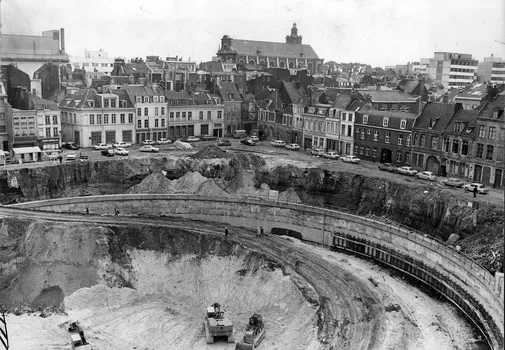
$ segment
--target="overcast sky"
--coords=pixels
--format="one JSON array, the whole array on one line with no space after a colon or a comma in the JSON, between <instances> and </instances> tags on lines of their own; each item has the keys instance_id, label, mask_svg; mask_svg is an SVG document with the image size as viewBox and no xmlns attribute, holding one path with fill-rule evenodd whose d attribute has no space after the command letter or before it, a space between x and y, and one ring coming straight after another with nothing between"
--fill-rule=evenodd
<instances>
[{"instance_id":1,"label":"overcast sky","mask_svg":"<svg viewBox=\"0 0 505 350\"><path fill-rule=\"evenodd\" d=\"M95 50L102 48L112 56L135 57L176 55L199 62L211 60L218 48L221 37L225 34L242 39L283 42L295 21L305 44L310 44L319 56L327 61L368 63L375 67L417 61L422 57L432 57L434 51L446 51L468 53L480 60L492 53L505 59L505 44L496 43L495 40L505 42L505 0L307 0L303 1L273 0L240 1L220 0L32 0L2 0L2 32L8 34L40 35L43 30L65 28L66 50L71 55L84 56L84 49Z\"/></svg>"}]
</instances>

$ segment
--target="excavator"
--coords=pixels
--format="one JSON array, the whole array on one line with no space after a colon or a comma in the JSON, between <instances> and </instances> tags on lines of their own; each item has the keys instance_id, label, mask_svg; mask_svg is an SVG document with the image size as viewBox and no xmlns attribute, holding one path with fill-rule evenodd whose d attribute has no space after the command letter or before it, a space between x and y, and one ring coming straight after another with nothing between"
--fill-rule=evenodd
<instances>
[{"instance_id":1,"label":"excavator","mask_svg":"<svg viewBox=\"0 0 505 350\"><path fill-rule=\"evenodd\" d=\"M214 303L211 307L207 307L204 323L205 332L207 344L214 343L215 337L227 337L227 340L230 344L235 342L233 331L233 325L231 321L223 315L225 314L221 309L221 305L218 303Z\"/></svg>"},{"instance_id":2,"label":"excavator","mask_svg":"<svg viewBox=\"0 0 505 350\"><path fill-rule=\"evenodd\" d=\"M236 350L251 350L257 347L261 342L267 333L264 329L264 324L261 315L257 314L253 314L253 316L249 318L249 323L244 334L243 341L236 344Z\"/></svg>"}]
</instances>

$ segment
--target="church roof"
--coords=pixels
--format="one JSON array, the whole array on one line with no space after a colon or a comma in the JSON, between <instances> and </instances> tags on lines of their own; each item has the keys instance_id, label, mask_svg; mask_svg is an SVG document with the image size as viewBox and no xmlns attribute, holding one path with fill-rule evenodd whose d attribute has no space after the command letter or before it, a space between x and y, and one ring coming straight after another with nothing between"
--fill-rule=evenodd
<instances>
[{"instance_id":1,"label":"church roof","mask_svg":"<svg viewBox=\"0 0 505 350\"><path fill-rule=\"evenodd\" d=\"M275 42L258 41L239 39L232 39L232 48L240 55L245 55L258 56L256 55L271 57L281 57L305 59L319 59L319 57L310 45L304 44L290 44ZM259 50L261 53L257 54Z\"/></svg>"}]
</instances>

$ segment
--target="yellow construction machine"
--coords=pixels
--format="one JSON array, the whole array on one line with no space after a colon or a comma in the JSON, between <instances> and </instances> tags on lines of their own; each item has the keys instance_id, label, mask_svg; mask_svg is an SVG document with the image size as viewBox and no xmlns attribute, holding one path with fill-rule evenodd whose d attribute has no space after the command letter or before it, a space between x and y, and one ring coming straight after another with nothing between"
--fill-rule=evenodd
<instances>
[{"instance_id":1,"label":"yellow construction machine","mask_svg":"<svg viewBox=\"0 0 505 350\"><path fill-rule=\"evenodd\" d=\"M257 314L253 314L253 316L249 318L249 323L244 334L243 341L236 344L236 350L250 350L256 348L261 342L267 333L264 329L264 324L261 315Z\"/></svg>"},{"instance_id":2,"label":"yellow construction machine","mask_svg":"<svg viewBox=\"0 0 505 350\"><path fill-rule=\"evenodd\" d=\"M207 308L206 311L204 325L207 344L214 343L216 337L226 337L228 342L231 343L235 342L233 331L233 324L229 319L225 317L223 312L219 303L214 303L212 306Z\"/></svg>"}]
</instances>

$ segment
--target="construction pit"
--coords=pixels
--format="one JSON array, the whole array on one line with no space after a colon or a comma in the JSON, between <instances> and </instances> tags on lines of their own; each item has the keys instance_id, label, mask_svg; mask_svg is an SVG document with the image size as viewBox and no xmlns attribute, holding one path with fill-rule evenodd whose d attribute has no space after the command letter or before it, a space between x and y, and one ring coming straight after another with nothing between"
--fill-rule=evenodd
<instances>
[{"instance_id":1,"label":"construction pit","mask_svg":"<svg viewBox=\"0 0 505 350\"><path fill-rule=\"evenodd\" d=\"M85 216L84 205L70 214L31 212L18 214L1 211L0 244L0 303L6 307L9 338L11 349L68 349L70 338L66 327L70 321L78 321L93 349L234 349L235 345L224 341L206 345L203 323L206 306L221 303L227 317L233 322L236 341L242 339L249 318L255 313L262 315L267 333L259 349L488 349L481 334L453 304L419 284L414 284L400 273L369 260L291 237L267 233L262 237L256 238L256 225L232 225L217 218L198 221L190 217L143 215L124 209L115 217L113 207L104 202ZM197 158L160 158L73 164L6 174L4 193L25 197L26 203L39 199L77 197L84 187L91 194L191 194L215 198L261 196L276 188L280 199L296 203L323 201L359 215L373 213L387 220L409 219L410 224L443 237L447 227L465 237L466 218L474 215L460 208L456 198L445 199L443 190L431 187L429 196L423 186L407 186L359 175L320 170L309 164L243 155L236 157L221 153L217 158L207 153ZM484 237L495 237L490 230L502 211L481 206L475 232L487 232ZM471 235L465 250L476 246ZM488 243L499 246L502 236ZM434 197L439 210L430 209ZM229 237L224 236L225 225L229 227Z\"/></svg>"}]
</instances>

